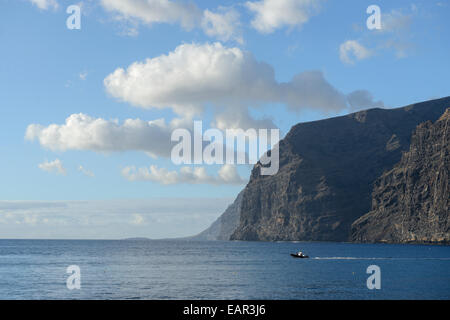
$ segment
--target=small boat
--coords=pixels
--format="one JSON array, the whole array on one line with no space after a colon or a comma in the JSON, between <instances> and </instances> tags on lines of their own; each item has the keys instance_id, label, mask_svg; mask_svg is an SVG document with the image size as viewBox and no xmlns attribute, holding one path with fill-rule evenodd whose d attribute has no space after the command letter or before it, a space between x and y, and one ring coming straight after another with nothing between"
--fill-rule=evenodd
<instances>
[{"instance_id":1,"label":"small boat","mask_svg":"<svg viewBox=\"0 0 450 320\"><path fill-rule=\"evenodd\" d=\"M305 255L301 255L301 256L297 254L293 254L291 253L290 255L295 258L309 258L309 256Z\"/></svg>"}]
</instances>

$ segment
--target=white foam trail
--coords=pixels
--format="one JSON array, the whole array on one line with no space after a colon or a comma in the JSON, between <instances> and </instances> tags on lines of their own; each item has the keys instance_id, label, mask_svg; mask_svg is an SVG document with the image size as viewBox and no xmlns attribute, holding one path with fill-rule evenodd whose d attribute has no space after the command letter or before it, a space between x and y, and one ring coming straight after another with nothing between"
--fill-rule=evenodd
<instances>
[{"instance_id":1,"label":"white foam trail","mask_svg":"<svg viewBox=\"0 0 450 320\"><path fill-rule=\"evenodd\" d=\"M365 257L314 257L311 259L324 260L369 260L386 259L391 259L391 258Z\"/></svg>"},{"instance_id":2,"label":"white foam trail","mask_svg":"<svg viewBox=\"0 0 450 320\"><path fill-rule=\"evenodd\" d=\"M450 258L442 257L444 258L435 257L437 258L405 258L385 257L313 257L310 259L323 260L450 260Z\"/></svg>"}]
</instances>

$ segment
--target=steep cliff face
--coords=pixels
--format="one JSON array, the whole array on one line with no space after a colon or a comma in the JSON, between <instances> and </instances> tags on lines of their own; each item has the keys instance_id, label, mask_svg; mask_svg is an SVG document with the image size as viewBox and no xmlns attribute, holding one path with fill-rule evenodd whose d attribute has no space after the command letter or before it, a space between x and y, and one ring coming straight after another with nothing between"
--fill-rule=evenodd
<instances>
[{"instance_id":1,"label":"steep cliff face","mask_svg":"<svg viewBox=\"0 0 450 320\"><path fill-rule=\"evenodd\" d=\"M277 174L272 176L261 176L258 164L253 168L250 181L243 191L239 225L231 236L230 240L298 240L343 241L349 240L351 223L370 210L373 182L386 170L390 170L401 158L402 152L409 149L411 134L417 125L428 120L436 121L450 103L449 97L394 109L373 109L359 112L345 116L295 125L279 144L280 154L280 168Z\"/></svg>"},{"instance_id":2,"label":"steep cliff face","mask_svg":"<svg viewBox=\"0 0 450 320\"><path fill-rule=\"evenodd\" d=\"M428 121L418 126L412 138L411 145L409 151L403 154L401 161L377 180L374 187L372 203L372 211L361 217L352 224L352 240L362 242L421 242L450 243L450 182L449 178L450 156L450 107L439 120L434 123Z\"/></svg>"},{"instance_id":3,"label":"steep cliff face","mask_svg":"<svg viewBox=\"0 0 450 320\"><path fill-rule=\"evenodd\" d=\"M231 235L236 229L239 224L240 216L240 208L242 200L242 191L234 201L215 222L212 223L210 227L199 234L195 236L189 238L189 240L220 240L224 241L229 240Z\"/></svg>"}]
</instances>

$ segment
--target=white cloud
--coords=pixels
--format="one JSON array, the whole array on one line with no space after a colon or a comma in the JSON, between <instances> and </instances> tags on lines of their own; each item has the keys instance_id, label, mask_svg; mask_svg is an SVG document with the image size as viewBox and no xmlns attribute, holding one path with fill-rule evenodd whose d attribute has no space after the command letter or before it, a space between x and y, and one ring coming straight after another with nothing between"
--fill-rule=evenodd
<instances>
[{"instance_id":1,"label":"white cloud","mask_svg":"<svg viewBox=\"0 0 450 320\"><path fill-rule=\"evenodd\" d=\"M388 12L381 11L381 29L368 30L365 26L357 25L355 30L364 32L363 36L366 43L371 43L372 50L367 49L371 55L384 51L393 51L397 58L403 58L409 56L414 50L416 46L413 41L414 35L411 31L411 27L419 9L413 3L409 8L393 9ZM353 59L349 58L347 63L354 63Z\"/></svg>"},{"instance_id":2,"label":"white cloud","mask_svg":"<svg viewBox=\"0 0 450 320\"><path fill-rule=\"evenodd\" d=\"M308 21L310 17L318 11L321 1L319 0L260 0L262 1L246 2L246 7L256 15L250 24L257 30L262 33L271 33L278 29L286 26L289 27L300 27Z\"/></svg>"},{"instance_id":3,"label":"white cloud","mask_svg":"<svg viewBox=\"0 0 450 320\"><path fill-rule=\"evenodd\" d=\"M406 13L401 10L397 10L393 9L388 13L382 13L381 20L381 29L378 30L378 32L390 32L397 33L407 31L409 31L413 18L413 14L416 10L413 6L411 13Z\"/></svg>"},{"instance_id":4,"label":"white cloud","mask_svg":"<svg viewBox=\"0 0 450 320\"><path fill-rule=\"evenodd\" d=\"M36 214L30 214L32 215L26 214L28 215L24 215L23 219L23 223L32 225L36 225L37 221L38 223L38 218Z\"/></svg>"},{"instance_id":5,"label":"white cloud","mask_svg":"<svg viewBox=\"0 0 450 320\"><path fill-rule=\"evenodd\" d=\"M196 234L208 227L233 200L232 198L151 198L147 199L114 200L100 201L53 201L49 202L37 201L0 201L0 233L2 238L55 239L118 239L132 237L162 238L187 236Z\"/></svg>"},{"instance_id":6,"label":"white cloud","mask_svg":"<svg viewBox=\"0 0 450 320\"><path fill-rule=\"evenodd\" d=\"M216 114L215 119L213 126L221 130L234 129L242 129L246 130L250 128L259 129L269 129L276 128L276 126L271 119L266 118L260 119L254 119L249 115L248 110L237 110L230 108L223 112Z\"/></svg>"},{"instance_id":7,"label":"white cloud","mask_svg":"<svg viewBox=\"0 0 450 320\"><path fill-rule=\"evenodd\" d=\"M105 120L101 118L94 118L81 113L69 116L63 125L52 124L46 127L38 124L32 124L27 127L25 139L32 141L36 140L45 148L55 151L64 151L71 150L103 152L141 151L153 158L163 157L169 159L173 147L178 141L171 142L171 137L173 130L181 128L187 129L193 137L193 121L186 119L174 119L167 125L164 120L145 121L137 119L127 119L121 124L116 120ZM247 115L237 123L241 125L252 125L252 128L276 128L270 120L254 120ZM233 114L223 115L217 124L219 129L234 129ZM77 170L88 176L95 176L92 172L80 165Z\"/></svg>"},{"instance_id":8,"label":"white cloud","mask_svg":"<svg viewBox=\"0 0 450 320\"><path fill-rule=\"evenodd\" d=\"M53 8L53 9L57 9L59 6L57 1L55 0L29 0L32 4L36 5L39 9L46 10Z\"/></svg>"},{"instance_id":9,"label":"white cloud","mask_svg":"<svg viewBox=\"0 0 450 320\"><path fill-rule=\"evenodd\" d=\"M146 108L165 108L169 106L177 113L182 114L200 112L204 104L208 102L226 104L238 100L242 101L257 99L262 91L271 92L274 84L273 70L269 65L255 61L251 55L242 51L238 48L226 48L219 43L202 45L192 44L184 44L177 47L173 52L130 65L126 70L119 68L105 78L104 83L108 92L113 96L135 105Z\"/></svg>"},{"instance_id":10,"label":"white cloud","mask_svg":"<svg viewBox=\"0 0 450 320\"><path fill-rule=\"evenodd\" d=\"M90 150L98 152L107 152L135 150L149 152L156 156L170 156L171 145L170 140L171 134L174 128L183 127L183 122L179 120L174 120L170 124L166 124L163 120L145 121L138 119L127 119L121 124L116 120L107 120L100 118L93 118L87 115L81 113L79 114L73 114L67 118L65 124L60 125L52 124L46 127L36 124L32 124L27 127L25 138L32 141L37 139L42 146L48 149L56 151L77 150Z\"/></svg>"},{"instance_id":11,"label":"white cloud","mask_svg":"<svg viewBox=\"0 0 450 320\"><path fill-rule=\"evenodd\" d=\"M82 80L86 80L88 73L87 71L84 71L79 74L79 78Z\"/></svg>"},{"instance_id":12,"label":"white cloud","mask_svg":"<svg viewBox=\"0 0 450 320\"><path fill-rule=\"evenodd\" d=\"M214 37L222 41L235 41L239 43L243 43L243 39L240 27L240 15L234 8L219 6L214 12L208 9L203 11L193 3L186 1L156 0L102 0L101 3L106 10L117 14L113 19L123 24L121 35L136 36L138 33L138 27L140 23L151 25L155 23L161 23L180 24L184 29L189 31L195 28L202 28L205 33L210 37Z\"/></svg>"},{"instance_id":13,"label":"white cloud","mask_svg":"<svg viewBox=\"0 0 450 320\"><path fill-rule=\"evenodd\" d=\"M139 32L137 27L133 25L125 25L119 33L119 35L123 36L134 37L138 36Z\"/></svg>"},{"instance_id":14,"label":"white cloud","mask_svg":"<svg viewBox=\"0 0 450 320\"><path fill-rule=\"evenodd\" d=\"M142 215L138 214L133 214L133 218L130 223L134 225L142 225L144 223L145 219Z\"/></svg>"},{"instance_id":15,"label":"white cloud","mask_svg":"<svg viewBox=\"0 0 450 320\"><path fill-rule=\"evenodd\" d=\"M279 94L281 98L279 101L285 103L292 110L297 111L303 109L314 109L327 112L332 111L336 112L347 108L345 96L328 82L321 71L305 71L294 76L292 80L286 83L279 84Z\"/></svg>"},{"instance_id":16,"label":"white cloud","mask_svg":"<svg viewBox=\"0 0 450 320\"><path fill-rule=\"evenodd\" d=\"M221 41L225 41L233 40L239 43L243 44L243 39L240 29L240 19L239 21L240 16L238 12L233 8L229 8L219 7L218 12L213 12L209 10L205 10L203 14L202 23L202 27L206 35L211 37L215 37Z\"/></svg>"},{"instance_id":17,"label":"white cloud","mask_svg":"<svg viewBox=\"0 0 450 320\"><path fill-rule=\"evenodd\" d=\"M341 61L348 64L354 64L356 60L363 60L368 58L374 53L365 47L355 40L348 40L340 45L339 52L339 56Z\"/></svg>"},{"instance_id":18,"label":"white cloud","mask_svg":"<svg viewBox=\"0 0 450 320\"><path fill-rule=\"evenodd\" d=\"M243 179L238 173L235 166L226 164L221 167L218 172L218 177L219 183L234 184L243 184L247 182L247 179Z\"/></svg>"},{"instance_id":19,"label":"white cloud","mask_svg":"<svg viewBox=\"0 0 450 320\"><path fill-rule=\"evenodd\" d=\"M221 185L226 184L239 185L245 183L245 179L241 178L237 172L236 167L231 165L223 165L218 172L218 176L215 176L208 174L204 167L197 167L193 168L189 167L182 167L179 172L175 171L170 171L164 168L159 168L152 164L150 167L144 167L136 169L134 166L125 167L122 171L122 175L129 181L151 181L166 185L186 183L191 184L204 184Z\"/></svg>"},{"instance_id":20,"label":"white cloud","mask_svg":"<svg viewBox=\"0 0 450 320\"><path fill-rule=\"evenodd\" d=\"M102 0L101 3L106 10L118 13L123 19L137 19L145 24L162 23L179 23L184 29L191 30L201 18L201 12L195 4L189 3L184 3L179 1L159 0Z\"/></svg>"},{"instance_id":21,"label":"white cloud","mask_svg":"<svg viewBox=\"0 0 450 320\"><path fill-rule=\"evenodd\" d=\"M411 43L406 41L404 42L394 39L390 39L386 40L382 47L383 48L387 49L391 49L395 51L395 56L400 59L409 56L415 47L416 46Z\"/></svg>"},{"instance_id":22,"label":"white cloud","mask_svg":"<svg viewBox=\"0 0 450 320\"><path fill-rule=\"evenodd\" d=\"M314 108L327 111L332 110L336 111L346 108L345 98L325 80L321 72L317 71L304 72L295 76L291 81L284 83L277 82L273 68L269 64L257 61L250 52L243 51L236 47L230 49L218 43L213 44L184 44L179 46L171 53L131 64L127 69L119 68L105 78L104 82L106 89L112 96L137 106L145 108L171 108L177 113L185 116L201 113L206 105L213 105L219 110L233 106L256 106L268 103L285 103L293 109L308 108Z\"/></svg>"},{"instance_id":23,"label":"white cloud","mask_svg":"<svg viewBox=\"0 0 450 320\"><path fill-rule=\"evenodd\" d=\"M121 68L117 69L103 80L106 90L113 96L134 105L146 108L170 108L181 116L167 123L162 119L147 121L136 119L126 119L122 124L117 120L107 120L100 118L94 118L82 113L69 115L64 124L52 124L45 126L38 124L30 124L27 128L25 136L27 140L38 140L43 147L52 150L90 150L98 152L133 151L142 151L153 157L169 157L173 144L170 138L173 130L177 128L185 128L192 131L194 114L202 115L208 107L214 116L212 125L220 129L276 128L271 119L262 117L254 119L250 111L264 111L250 109L273 103L285 104L292 112L310 108L326 112L337 112L348 109L348 97L332 86L320 71L307 71L297 74L289 82L277 82L273 68L267 63L256 61L252 54L235 47L230 49L218 43L201 45L193 44L184 44L179 46L171 53L131 64L126 70ZM360 104L353 99L352 108Z\"/></svg>"},{"instance_id":24,"label":"white cloud","mask_svg":"<svg viewBox=\"0 0 450 320\"><path fill-rule=\"evenodd\" d=\"M380 108L384 106L384 103L381 101L374 101L374 99L371 93L365 90L356 90L347 95L347 99L349 103L351 111L356 111L364 109L375 108L377 107Z\"/></svg>"},{"instance_id":25,"label":"white cloud","mask_svg":"<svg viewBox=\"0 0 450 320\"><path fill-rule=\"evenodd\" d=\"M87 169L81 165L79 165L78 170L79 171L83 173L85 175L90 177L94 177L95 176L93 172Z\"/></svg>"},{"instance_id":26,"label":"white cloud","mask_svg":"<svg viewBox=\"0 0 450 320\"><path fill-rule=\"evenodd\" d=\"M54 159L56 160L49 162L50 161L46 161L38 165L39 168L44 171L50 172L54 172L59 174L66 175L67 173L66 169L64 168L62 162L58 159Z\"/></svg>"},{"instance_id":27,"label":"white cloud","mask_svg":"<svg viewBox=\"0 0 450 320\"><path fill-rule=\"evenodd\" d=\"M411 26L418 7L412 5L410 10L392 10L388 13L382 14L381 24L381 28L378 33L387 37L381 46L382 48L394 50L395 54L397 58L404 58L408 56L415 47L411 40L413 36L411 32Z\"/></svg>"}]
</instances>

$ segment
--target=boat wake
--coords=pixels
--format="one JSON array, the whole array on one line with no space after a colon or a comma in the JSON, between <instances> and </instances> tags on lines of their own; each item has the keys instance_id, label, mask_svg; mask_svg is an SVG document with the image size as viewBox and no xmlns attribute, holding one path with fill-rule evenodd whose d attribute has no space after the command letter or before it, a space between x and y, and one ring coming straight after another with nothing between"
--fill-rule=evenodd
<instances>
[{"instance_id":1,"label":"boat wake","mask_svg":"<svg viewBox=\"0 0 450 320\"><path fill-rule=\"evenodd\" d=\"M394 258L389 258L371 257L312 257L312 259L321 260L369 260L392 259Z\"/></svg>"},{"instance_id":2,"label":"boat wake","mask_svg":"<svg viewBox=\"0 0 450 320\"><path fill-rule=\"evenodd\" d=\"M450 258L442 257L443 258L438 257L434 258L420 258L422 257L414 258L410 258L390 257L311 257L311 259L318 260L450 260Z\"/></svg>"}]
</instances>

